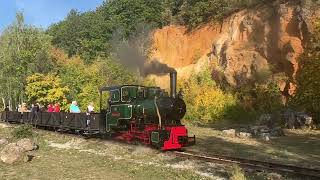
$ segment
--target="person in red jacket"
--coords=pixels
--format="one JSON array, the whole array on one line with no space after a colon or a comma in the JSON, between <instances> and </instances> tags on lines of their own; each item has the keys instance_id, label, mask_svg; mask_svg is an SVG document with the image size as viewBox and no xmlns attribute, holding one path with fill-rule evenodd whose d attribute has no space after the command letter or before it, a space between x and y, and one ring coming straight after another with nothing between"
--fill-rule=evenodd
<instances>
[{"instance_id":1,"label":"person in red jacket","mask_svg":"<svg viewBox=\"0 0 320 180\"><path fill-rule=\"evenodd\" d=\"M59 103L56 103L54 107L54 112L60 112L60 107Z\"/></svg>"},{"instance_id":2,"label":"person in red jacket","mask_svg":"<svg viewBox=\"0 0 320 180\"><path fill-rule=\"evenodd\" d=\"M50 105L49 103L47 112L54 112L54 107L51 103Z\"/></svg>"}]
</instances>

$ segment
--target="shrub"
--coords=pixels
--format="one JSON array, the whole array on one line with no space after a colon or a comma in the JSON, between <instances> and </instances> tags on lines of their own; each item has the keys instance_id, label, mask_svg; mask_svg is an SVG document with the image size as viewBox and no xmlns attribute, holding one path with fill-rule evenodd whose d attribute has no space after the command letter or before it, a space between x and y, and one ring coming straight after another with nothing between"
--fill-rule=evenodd
<instances>
[{"instance_id":1,"label":"shrub","mask_svg":"<svg viewBox=\"0 0 320 180\"><path fill-rule=\"evenodd\" d=\"M235 165L232 167L230 180L246 180L245 174L244 173L241 168L237 165Z\"/></svg>"},{"instance_id":2,"label":"shrub","mask_svg":"<svg viewBox=\"0 0 320 180\"><path fill-rule=\"evenodd\" d=\"M231 115L228 113L237 113L242 110L245 111L238 104L236 96L228 92L221 90L212 79L210 69L206 68L204 71L190 77L190 78L179 83L180 88L184 91L184 99L186 103L187 107L187 113L185 117L187 120L191 120L193 123L200 124L209 124L213 123L230 118L235 118L238 116Z\"/></svg>"},{"instance_id":3,"label":"shrub","mask_svg":"<svg viewBox=\"0 0 320 180\"><path fill-rule=\"evenodd\" d=\"M311 35L310 39L307 43L304 52L300 57L299 62L299 70L297 74L297 91L294 97L293 96L290 103L296 108L301 111L307 112L313 115L319 123L320 107L320 90L319 92L320 79L318 78L320 75L320 70L319 72L320 64L320 19L317 19L314 24L315 28L314 32Z\"/></svg>"},{"instance_id":4,"label":"shrub","mask_svg":"<svg viewBox=\"0 0 320 180\"><path fill-rule=\"evenodd\" d=\"M18 139L29 138L34 136L34 131L33 133L32 126L30 125L23 125L16 127L12 132L12 136Z\"/></svg>"}]
</instances>

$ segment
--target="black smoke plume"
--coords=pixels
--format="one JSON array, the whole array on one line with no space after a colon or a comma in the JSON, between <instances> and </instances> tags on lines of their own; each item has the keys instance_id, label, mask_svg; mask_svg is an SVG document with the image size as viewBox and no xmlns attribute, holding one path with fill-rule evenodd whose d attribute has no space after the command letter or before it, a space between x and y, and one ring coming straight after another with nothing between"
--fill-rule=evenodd
<instances>
[{"instance_id":1,"label":"black smoke plume","mask_svg":"<svg viewBox=\"0 0 320 180\"><path fill-rule=\"evenodd\" d=\"M114 35L113 46L115 53L116 58L119 59L120 63L130 69L134 71L138 71L141 76L145 77L151 74L159 75L163 75L167 74L171 72L175 72L175 69L167 65L162 63L156 59L149 61L147 56L151 47L150 28L145 26L138 28L137 33L128 40L119 40L116 35Z\"/></svg>"},{"instance_id":2,"label":"black smoke plume","mask_svg":"<svg viewBox=\"0 0 320 180\"><path fill-rule=\"evenodd\" d=\"M146 76L150 74L163 75L167 74L171 72L176 72L176 70L174 68L170 67L166 64L164 64L156 60L152 60L152 61L145 63L144 67L144 71L142 72L145 73L141 75Z\"/></svg>"}]
</instances>

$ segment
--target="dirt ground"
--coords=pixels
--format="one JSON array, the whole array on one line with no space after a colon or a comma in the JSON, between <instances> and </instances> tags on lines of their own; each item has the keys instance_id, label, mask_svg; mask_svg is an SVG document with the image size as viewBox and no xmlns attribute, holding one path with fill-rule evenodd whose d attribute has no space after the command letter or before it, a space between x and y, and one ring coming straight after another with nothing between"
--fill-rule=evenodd
<instances>
[{"instance_id":1,"label":"dirt ground","mask_svg":"<svg viewBox=\"0 0 320 180\"><path fill-rule=\"evenodd\" d=\"M42 130L34 130L35 134L33 138L40 147L34 154L35 156L31 162L8 165L0 162L0 179L229 179L233 174L235 167L229 164L220 164L189 160L184 160L174 156L172 153L167 153L144 146L138 145L133 145L100 139L86 139L77 136ZM211 129L190 127L189 132L197 134L197 145L193 146L192 150L214 153L225 152L242 156L252 153L256 153L257 158L263 157L266 158L270 155L275 156L278 146L270 146L270 150L274 150L273 154L269 149L259 153L257 152L263 148L259 145L268 146L270 145L263 143L259 144L253 140L248 141L246 145L242 142L234 142L219 135L219 132ZM267 179L271 172L258 172L247 170L243 172L248 179ZM13 142L15 141L11 133L14 127L3 127L0 122L0 138L6 138ZM283 158L293 156L292 151L290 149L286 151L282 150L279 157ZM302 157L311 157L310 153ZM276 141L281 144L281 141L286 141L280 139ZM289 145L287 143L282 146ZM294 160L302 160L298 158ZM282 177L287 177L283 174Z\"/></svg>"}]
</instances>

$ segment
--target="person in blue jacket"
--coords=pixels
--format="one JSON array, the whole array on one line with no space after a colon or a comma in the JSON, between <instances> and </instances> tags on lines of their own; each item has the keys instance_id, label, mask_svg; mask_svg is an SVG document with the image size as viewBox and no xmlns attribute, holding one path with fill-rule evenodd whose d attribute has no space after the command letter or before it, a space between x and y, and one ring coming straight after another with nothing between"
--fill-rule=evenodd
<instances>
[{"instance_id":1,"label":"person in blue jacket","mask_svg":"<svg viewBox=\"0 0 320 180\"><path fill-rule=\"evenodd\" d=\"M72 101L72 105L71 103L69 110L70 110L70 113L80 113L81 112L79 107L78 106L76 101Z\"/></svg>"}]
</instances>

